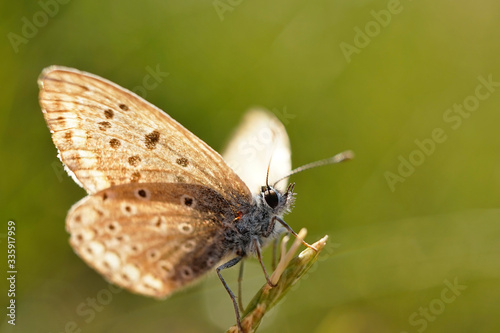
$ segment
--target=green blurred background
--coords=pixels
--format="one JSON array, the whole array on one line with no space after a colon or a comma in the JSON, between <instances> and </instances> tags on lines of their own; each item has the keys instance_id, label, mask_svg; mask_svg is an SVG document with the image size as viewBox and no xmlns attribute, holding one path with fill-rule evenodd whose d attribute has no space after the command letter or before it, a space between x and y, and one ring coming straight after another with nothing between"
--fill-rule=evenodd
<instances>
[{"instance_id":1,"label":"green blurred background","mask_svg":"<svg viewBox=\"0 0 500 333\"><path fill-rule=\"evenodd\" d=\"M198 1L67 1L44 0L1 2L0 122L1 158L1 268L6 271L7 221L15 220L17 231L17 326L6 324L7 282L1 278L1 332L222 332L235 322L231 302L215 274L162 302L124 292L111 293L106 281L73 253L63 224L69 207L86 194L63 172L37 101L37 77L44 67L55 64L73 67L99 75L137 92L151 68L167 73L152 90L142 91L147 99L170 114L214 148L219 150L247 108L260 105L278 114L290 114L285 124L291 139L294 167L348 149L356 151L355 161L313 170L292 177L298 193L296 207L286 220L296 230L307 226L311 243L328 233L330 241L318 264L264 320L260 332L500 332L500 203L498 186L500 181L500 86L480 86L479 76L500 83L500 3L496 1L344 1ZM265 281L257 261L250 260L245 271L244 296L247 302ZM225 271L226 280L236 289L237 269ZM449 109L465 102L472 112L450 113ZM436 129L442 131L437 143L428 143ZM411 159L417 167L399 165ZM415 140L428 145L420 149ZM94 308L88 302L99 300Z\"/></svg>"}]
</instances>

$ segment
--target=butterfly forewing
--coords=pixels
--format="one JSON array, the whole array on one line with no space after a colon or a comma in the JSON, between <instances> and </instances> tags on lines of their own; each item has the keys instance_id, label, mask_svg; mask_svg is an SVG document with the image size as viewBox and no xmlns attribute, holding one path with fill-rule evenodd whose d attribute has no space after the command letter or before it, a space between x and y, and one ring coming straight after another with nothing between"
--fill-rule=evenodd
<instances>
[{"instance_id":1,"label":"butterfly forewing","mask_svg":"<svg viewBox=\"0 0 500 333\"><path fill-rule=\"evenodd\" d=\"M226 200L212 189L199 185L167 183L143 183L119 185L96 193L85 198L73 206L67 217L66 226L71 235L70 243L78 254L92 267L112 282L137 293L158 297L165 297L175 290L192 282L211 269L231 250L222 247L221 224L235 219L232 209Z\"/></svg>"},{"instance_id":2,"label":"butterfly forewing","mask_svg":"<svg viewBox=\"0 0 500 333\"><path fill-rule=\"evenodd\" d=\"M259 193L269 166L269 183L272 184L276 181L290 172L291 168L291 155L289 139L284 126L273 114L268 111L260 109L253 109L246 114L241 124L236 130L228 145L222 155L226 161L248 186L252 193ZM285 180L277 184L278 189L285 190L287 182Z\"/></svg>"},{"instance_id":3,"label":"butterfly forewing","mask_svg":"<svg viewBox=\"0 0 500 333\"><path fill-rule=\"evenodd\" d=\"M215 190L229 201L251 202L251 194L247 187L228 165L224 161L221 156L201 140L165 113L135 94L111 82L94 75L63 67L49 67L43 71L39 79L40 93L40 103L47 123L52 133L52 138L59 151L60 158L74 179L91 194L115 185L130 183L150 183L167 182L200 184Z\"/></svg>"}]
</instances>

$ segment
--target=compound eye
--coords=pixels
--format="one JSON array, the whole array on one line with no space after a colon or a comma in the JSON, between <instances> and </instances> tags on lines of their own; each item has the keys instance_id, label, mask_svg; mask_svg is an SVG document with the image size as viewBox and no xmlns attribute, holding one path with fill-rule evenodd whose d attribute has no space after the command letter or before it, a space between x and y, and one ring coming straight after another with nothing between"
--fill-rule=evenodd
<instances>
[{"instance_id":1,"label":"compound eye","mask_svg":"<svg viewBox=\"0 0 500 333\"><path fill-rule=\"evenodd\" d=\"M277 193L273 190L269 190L265 192L264 197L264 198L266 202L270 207L274 209L275 208L278 206L279 200Z\"/></svg>"}]
</instances>

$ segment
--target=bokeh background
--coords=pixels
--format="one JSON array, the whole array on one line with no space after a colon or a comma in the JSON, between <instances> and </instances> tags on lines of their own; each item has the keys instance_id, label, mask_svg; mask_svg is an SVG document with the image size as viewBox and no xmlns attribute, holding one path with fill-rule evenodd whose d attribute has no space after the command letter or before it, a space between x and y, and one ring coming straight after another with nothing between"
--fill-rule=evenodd
<instances>
[{"instance_id":1,"label":"bokeh background","mask_svg":"<svg viewBox=\"0 0 500 333\"><path fill-rule=\"evenodd\" d=\"M44 67L54 64L70 66L99 75L138 92L175 118L219 151L247 108L259 105L283 118L292 143L294 167L349 149L356 151L355 161L316 169L293 176L298 194L295 210L285 219L296 230L307 226L310 243L328 233L331 239L319 262L265 319L260 332L498 332L500 328L500 198L500 83L500 3L496 1L395 1L284 1L202 0L180 1L117 1L42 0L1 2L0 7L0 88L1 193L0 266L6 277L7 221L16 221L17 277L16 293L17 319L15 328L6 322L7 279L1 278L1 332L222 332L235 322L231 302L215 274L162 302L115 289L74 254L63 223L68 209L86 193L64 174L37 101L37 77ZM245 267L244 294L246 302L265 282L257 261L251 259ZM164 74L151 89L144 89L143 80L155 68ZM237 269L225 271L226 280L236 289Z\"/></svg>"}]
</instances>

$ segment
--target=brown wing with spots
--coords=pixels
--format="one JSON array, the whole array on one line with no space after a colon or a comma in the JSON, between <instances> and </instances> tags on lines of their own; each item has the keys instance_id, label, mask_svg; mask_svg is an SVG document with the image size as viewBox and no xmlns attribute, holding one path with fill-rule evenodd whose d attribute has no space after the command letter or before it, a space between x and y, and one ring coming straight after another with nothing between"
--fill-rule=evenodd
<instances>
[{"instance_id":1,"label":"brown wing with spots","mask_svg":"<svg viewBox=\"0 0 500 333\"><path fill-rule=\"evenodd\" d=\"M76 253L92 267L112 282L133 292L156 297L165 297L178 289L195 281L205 273L215 267L226 254L227 250L221 247L222 221L234 219L231 209L222 196L208 188L200 185L143 183L119 185L90 195L74 205L67 216L66 225L71 235L70 242Z\"/></svg>"},{"instance_id":2,"label":"brown wing with spots","mask_svg":"<svg viewBox=\"0 0 500 333\"><path fill-rule=\"evenodd\" d=\"M100 191L111 186L133 182L179 182L205 185L219 192L228 200L240 199L249 202L252 197L247 187L224 161L221 156L201 140L165 113L135 94L111 82L91 74L64 67L49 67L43 71L39 79L40 93L39 99L45 119L52 133L52 138L59 152L59 157L75 180L90 194Z\"/></svg>"}]
</instances>

